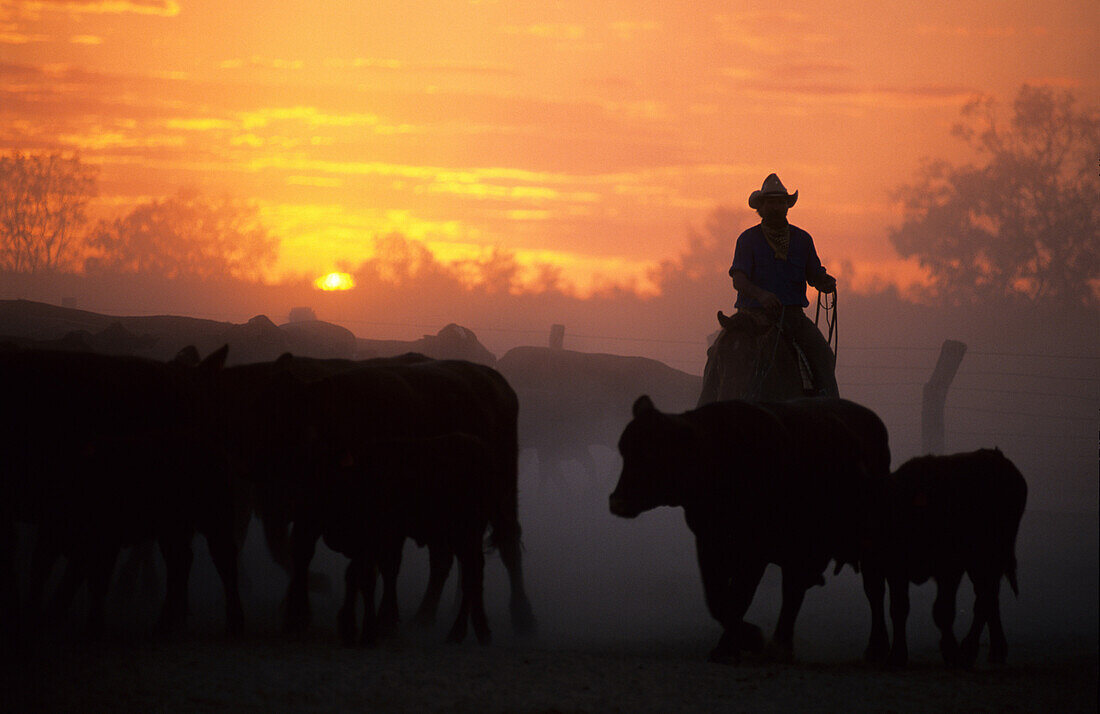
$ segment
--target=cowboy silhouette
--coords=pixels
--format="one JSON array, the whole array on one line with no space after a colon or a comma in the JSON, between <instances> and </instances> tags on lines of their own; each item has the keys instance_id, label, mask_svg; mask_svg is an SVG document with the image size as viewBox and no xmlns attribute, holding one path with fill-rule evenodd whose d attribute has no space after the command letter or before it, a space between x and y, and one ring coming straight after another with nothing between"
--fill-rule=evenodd
<instances>
[{"instance_id":1,"label":"cowboy silhouette","mask_svg":"<svg viewBox=\"0 0 1100 714\"><path fill-rule=\"evenodd\" d=\"M781 320L783 330L801 350L809 364L817 392L824 396L839 397L834 371L835 357L826 340L802 309L808 306L807 283L824 293L836 292L836 281L820 263L811 234L787 222L787 212L797 202L798 192L789 194L776 174L772 173L764 181L760 190L752 191L747 202L761 217L760 223L744 231L737 239L729 274L737 294L736 308L758 322Z\"/></svg>"}]
</instances>

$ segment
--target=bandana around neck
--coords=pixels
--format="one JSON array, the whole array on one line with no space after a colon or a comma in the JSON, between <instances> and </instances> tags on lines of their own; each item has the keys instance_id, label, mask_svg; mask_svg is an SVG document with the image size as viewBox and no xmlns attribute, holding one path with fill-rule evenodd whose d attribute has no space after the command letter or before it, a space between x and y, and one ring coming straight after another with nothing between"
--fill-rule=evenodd
<instances>
[{"instance_id":1,"label":"bandana around neck","mask_svg":"<svg viewBox=\"0 0 1100 714\"><path fill-rule=\"evenodd\" d=\"M773 228L762 222L761 225L765 238L777 259L786 260L790 242L790 227L789 223L785 223L781 228Z\"/></svg>"}]
</instances>

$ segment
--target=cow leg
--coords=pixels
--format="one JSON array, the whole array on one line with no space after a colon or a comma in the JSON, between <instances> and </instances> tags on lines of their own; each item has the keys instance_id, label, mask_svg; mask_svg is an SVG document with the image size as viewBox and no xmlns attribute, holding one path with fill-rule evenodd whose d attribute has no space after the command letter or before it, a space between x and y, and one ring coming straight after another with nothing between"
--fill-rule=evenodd
<instances>
[{"instance_id":1,"label":"cow leg","mask_svg":"<svg viewBox=\"0 0 1100 714\"><path fill-rule=\"evenodd\" d=\"M988 623L990 632L990 645L989 662L996 664L1004 664L1007 658L1007 644L1000 615L999 600L1000 577L993 582Z\"/></svg>"},{"instance_id":2,"label":"cow leg","mask_svg":"<svg viewBox=\"0 0 1100 714\"><path fill-rule=\"evenodd\" d=\"M338 613L337 620L337 629L342 643L346 646L350 646L355 643L357 626L357 611L360 586L358 574L358 569L362 567L361 560L352 557L345 570L345 595L343 604Z\"/></svg>"},{"instance_id":3,"label":"cow leg","mask_svg":"<svg viewBox=\"0 0 1100 714\"><path fill-rule=\"evenodd\" d=\"M453 550L443 542L429 545L430 570L428 583L423 597L414 619L416 623L422 626L429 626L434 623L443 589L453 564L454 557Z\"/></svg>"},{"instance_id":4,"label":"cow leg","mask_svg":"<svg viewBox=\"0 0 1100 714\"><path fill-rule=\"evenodd\" d=\"M192 532L187 531L160 539L161 550L166 564L167 578L166 597L157 627L159 632L166 633L178 629L185 623L188 608L187 597L189 575L194 556L191 547Z\"/></svg>"},{"instance_id":5,"label":"cow leg","mask_svg":"<svg viewBox=\"0 0 1100 714\"><path fill-rule=\"evenodd\" d=\"M501 558L509 576L511 594L510 599L510 612L513 631L522 636L529 636L534 634L535 628L535 618L529 601L525 591L521 553L522 549L518 525L515 528L515 534L501 539L498 545Z\"/></svg>"},{"instance_id":6,"label":"cow leg","mask_svg":"<svg viewBox=\"0 0 1100 714\"><path fill-rule=\"evenodd\" d=\"M895 574L889 578L890 604L890 613L893 630L893 643L887 661L888 665L901 666L907 664L908 654L906 627L910 608L909 589L909 581L907 576Z\"/></svg>"},{"instance_id":7,"label":"cow leg","mask_svg":"<svg viewBox=\"0 0 1100 714\"><path fill-rule=\"evenodd\" d=\"M20 621L19 602L19 593L16 562L16 552L18 540L15 523L5 519L0 526L0 635L6 636L15 632Z\"/></svg>"},{"instance_id":8,"label":"cow leg","mask_svg":"<svg viewBox=\"0 0 1100 714\"><path fill-rule=\"evenodd\" d=\"M284 623L284 630L289 633L303 631L309 623L310 613L308 596L309 566L315 553L319 532L316 528L306 526L303 521L297 521L294 526L291 535L291 570L286 599L286 613Z\"/></svg>"},{"instance_id":9,"label":"cow leg","mask_svg":"<svg viewBox=\"0 0 1100 714\"><path fill-rule=\"evenodd\" d=\"M963 640L960 646L960 663L966 667L971 667L976 661L980 643L980 638L986 624L991 617L993 602L997 600L998 595L1000 574L983 571L976 573L971 571L969 574L974 585L975 597L973 620L970 630Z\"/></svg>"},{"instance_id":10,"label":"cow leg","mask_svg":"<svg viewBox=\"0 0 1100 714\"><path fill-rule=\"evenodd\" d=\"M711 544L708 539L697 538L697 558L703 583L705 599L710 615L723 624L726 620L730 596L729 589L729 574L723 566L723 560L721 552Z\"/></svg>"},{"instance_id":11,"label":"cow leg","mask_svg":"<svg viewBox=\"0 0 1100 714\"><path fill-rule=\"evenodd\" d=\"M293 570L293 553L290 532L290 521L281 514L261 511L257 511L264 535L265 543L272 558L289 575Z\"/></svg>"},{"instance_id":12,"label":"cow leg","mask_svg":"<svg viewBox=\"0 0 1100 714\"><path fill-rule=\"evenodd\" d=\"M46 583L61 552L57 543L44 528L40 528L32 553L29 577L28 608L35 618L41 616L45 598L44 593ZM71 568L72 564L66 567Z\"/></svg>"},{"instance_id":13,"label":"cow leg","mask_svg":"<svg viewBox=\"0 0 1100 714\"><path fill-rule=\"evenodd\" d=\"M959 651L953 628L956 615L956 597L962 574L961 572L951 572L936 578L937 588L937 596L933 606L933 619L941 634L940 643L941 654L947 666L956 666L959 662Z\"/></svg>"},{"instance_id":14,"label":"cow leg","mask_svg":"<svg viewBox=\"0 0 1100 714\"><path fill-rule=\"evenodd\" d=\"M70 608L80 586L85 580L87 576L87 558L73 554L69 554L60 583L54 592L46 609L46 617L54 619L56 623L60 623Z\"/></svg>"},{"instance_id":15,"label":"cow leg","mask_svg":"<svg viewBox=\"0 0 1100 714\"><path fill-rule=\"evenodd\" d=\"M400 619L396 585L403 553L404 536L385 540L381 549L379 561L383 590L378 612L378 618L380 631L387 634L391 634L396 631Z\"/></svg>"},{"instance_id":16,"label":"cow leg","mask_svg":"<svg viewBox=\"0 0 1100 714\"><path fill-rule=\"evenodd\" d=\"M239 585L239 573L238 550L232 527L227 528L219 528L216 532L207 534L208 547L213 561L223 585L226 609L226 630L228 635L240 635L244 629L244 616Z\"/></svg>"},{"instance_id":17,"label":"cow leg","mask_svg":"<svg viewBox=\"0 0 1100 714\"><path fill-rule=\"evenodd\" d=\"M782 574L782 601L781 610L773 637L773 643L778 647L780 656L785 661L793 661L793 637L794 625L807 591L814 579L807 579L803 573L793 574L790 568L784 568Z\"/></svg>"},{"instance_id":18,"label":"cow leg","mask_svg":"<svg viewBox=\"0 0 1100 714\"><path fill-rule=\"evenodd\" d=\"M764 648L763 635L758 627L744 621L744 616L752 600L766 567L767 563L761 560L738 563L734 569L729 590L729 604L726 621L723 623L724 631L723 639L730 635L730 643L736 648L734 652L737 657L740 650L759 652Z\"/></svg>"},{"instance_id":19,"label":"cow leg","mask_svg":"<svg viewBox=\"0 0 1100 714\"><path fill-rule=\"evenodd\" d=\"M471 599L469 611L473 628L479 644L483 646L491 643L491 634L484 606L484 571L485 561L483 543L483 536L485 529L485 523L470 529L469 535L467 565L462 568L464 582L463 587L463 596ZM468 571L468 586L466 583Z\"/></svg>"},{"instance_id":20,"label":"cow leg","mask_svg":"<svg viewBox=\"0 0 1100 714\"><path fill-rule=\"evenodd\" d=\"M468 558L460 547L457 555L460 571L460 586L461 596L458 611L453 624L445 640L450 643L459 643L463 641L467 632L467 621L469 617L472 602L467 593L470 576Z\"/></svg>"},{"instance_id":21,"label":"cow leg","mask_svg":"<svg viewBox=\"0 0 1100 714\"><path fill-rule=\"evenodd\" d=\"M144 596L153 592L159 592L160 579L155 576L155 549L159 548L155 541L137 543L130 551L119 567L115 583L116 600L124 610L136 610Z\"/></svg>"},{"instance_id":22,"label":"cow leg","mask_svg":"<svg viewBox=\"0 0 1100 714\"><path fill-rule=\"evenodd\" d=\"M106 547L98 550L88 558L88 580L89 608L87 628L88 637L101 638L105 629L105 606L107 594L119 549Z\"/></svg>"},{"instance_id":23,"label":"cow leg","mask_svg":"<svg viewBox=\"0 0 1100 714\"><path fill-rule=\"evenodd\" d=\"M360 643L366 646L372 646L377 643L379 632L379 625L377 613L375 609L375 589L378 576L377 559L373 555L368 558L361 559L355 576L364 600L364 615Z\"/></svg>"},{"instance_id":24,"label":"cow leg","mask_svg":"<svg viewBox=\"0 0 1100 714\"><path fill-rule=\"evenodd\" d=\"M459 612L448 636L448 642L457 643L464 639L467 631L467 618L471 620L479 644L488 645L491 641L491 634L484 608L483 595L484 556L481 544L481 534L484 528L475 530L458 548L457 553L461 572L460 579L462 594Z\"/></svg>"},{"instance_id":25,"label":"cow leg","mask_svg":"<svg viewBox=\"0 0 1100 714\"><path fill-rule=\"evenodd\" d=\"M885 612L884 605L886 584L884 575L878 568L865 564L862 579L863 588L871 610L871 631L869 641L864 654L865 660L871 662L881 662L886 660L889 650L889 640L885 623Z\"/></svg>"},{"instance_id":26,"label":"cow leg","mask_svg":"<svg viewBox=\"0 0 1100 714\"><path fill-rule=\"evenodd\" d=\"M761 561L743 561L736 563L731 573L724 565L727 554L723 553L721 545L704 538L697 538L697 552L707 605L711 613L723 626L723 633L717 645L709 655L711 661L725 661L731 657L737 660L741 649L758 650L764 645L758 628L742 621L767 564Z\"/></svg>"}]
</instances>

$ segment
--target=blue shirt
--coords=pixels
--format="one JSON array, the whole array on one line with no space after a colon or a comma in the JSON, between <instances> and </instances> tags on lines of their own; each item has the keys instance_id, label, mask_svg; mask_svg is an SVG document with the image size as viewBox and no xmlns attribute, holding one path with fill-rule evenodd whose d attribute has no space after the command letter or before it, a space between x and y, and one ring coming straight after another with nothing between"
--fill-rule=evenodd
<instances>
[{"instance_id":1,"label":"blue shirt","mask_svg":"<svg viewBox=\"0 0 1100 714\"><path fill-rule=\"evenodd\" d=\"M729 272L732 277L734 271L742 271L754 285L775 294L783 305L807 307L809 303L806 295L807 279L814 279L826 272L816 253L812 237L805 231L793 225L790 226L790 243L786 260L776 258L764 235L761 225L757 224L743 232L736 241L733 262ZM757 301L739 292L735 307L761 307Z\"/></svg>"}]
</instances>

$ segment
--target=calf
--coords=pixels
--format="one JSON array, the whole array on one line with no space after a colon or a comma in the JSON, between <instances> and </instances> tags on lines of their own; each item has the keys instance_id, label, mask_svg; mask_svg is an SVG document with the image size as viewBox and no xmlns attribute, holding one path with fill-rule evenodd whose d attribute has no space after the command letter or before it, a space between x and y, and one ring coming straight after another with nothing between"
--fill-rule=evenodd
<instances>
[{"instance_id":1,"label":"calf","mask_svg":"<svg viewBox=\"0 0 1100 714\"><path fill-rule=\"evenodd\" d=\"M914 458L901 466L885 484L863 558L865 590L872 606L872 635L866 658L901 665L907 661L906 622L909 609L908 583L920 584L933 577L938 587L932 616L941 633L940 648L946 664L971 667L976 660L981 633L988 623L990 632L990 662L1005 662L1007 646L1000 617L998 594L1002 575L1017 594L1015 541L1026 501L1027 485L1018 468L997 449L985 449L969 453ZM975 589L974 620L960 647L953 633L956 593L963 574L968 575ZM890 648L881 607L888 581L894 640Z\"/></svg>"}]
</instances>

